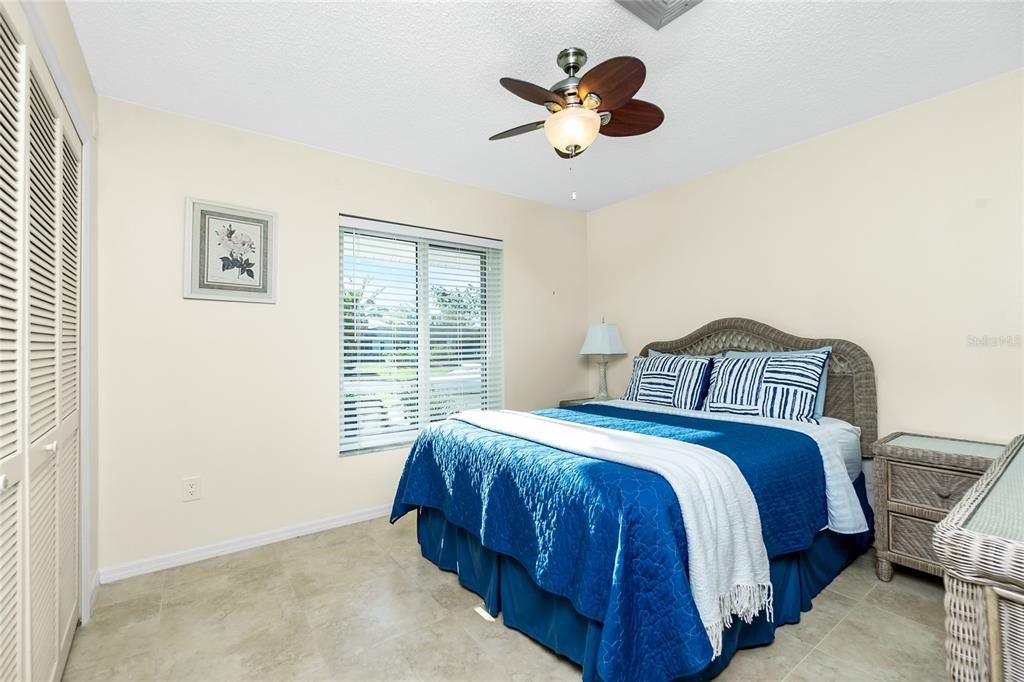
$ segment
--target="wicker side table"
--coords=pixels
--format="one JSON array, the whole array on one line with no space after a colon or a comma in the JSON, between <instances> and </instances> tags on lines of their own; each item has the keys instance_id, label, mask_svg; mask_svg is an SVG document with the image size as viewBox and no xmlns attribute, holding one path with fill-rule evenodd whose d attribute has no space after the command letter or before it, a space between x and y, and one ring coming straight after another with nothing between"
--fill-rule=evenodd
<instances>
[{"instance_id":1,"label":"wicker side table","mask_svg":"<svg viewBox=\"0 0 1024 682\"><path fill-rule=\"evenodd\" d=\"M979 481L936 528L934 546L944 571L946 620L946 670L954 682L1000 680L1024 681L1024 454L1024 436L1018 436Z\"/></svg>"},{"instance_id":2,"label":"wicker side table","mask_svg":"<svg viewBox=\"0 0 1024 682\"><path fill-rule=\"evenodd\" d=\"M876 573L881 581L892 580L894 563L938 576L942 573L931 542L934 528L947 514L1003 451L1004 445L898 432L889 435L873 444L875 479Z\"/></svg>"},{"instance_id":3,"label":"wicker side table","mask_svg":"<svg viewBox=\"0 0 1024 682\"><path fill-rule=\"evenodd\" d=\"M566 399L559 401L559 407L568 407L585 404L597 400L593 397L584 397L586 398Z\"/></svg>"}]
</instances>

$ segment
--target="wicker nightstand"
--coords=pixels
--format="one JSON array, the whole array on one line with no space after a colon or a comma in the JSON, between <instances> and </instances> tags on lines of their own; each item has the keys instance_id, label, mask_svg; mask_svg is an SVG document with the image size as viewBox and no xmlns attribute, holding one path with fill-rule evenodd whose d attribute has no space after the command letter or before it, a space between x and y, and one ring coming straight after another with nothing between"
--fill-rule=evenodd
<instances>
[{"instance_id":1,"label":"wicker nightstand","mask_svg":"<svg viewBox=\"0 0 1024 682\"><path fill-rule=\"evenodd\" d=\"M569 399L565 400L561 400L559 403L559 407L569 407L595 401L595 397L584 397L586 398Z\"/></svg>"},{"instance_id":2,"label":"wicker nightstand","mask_svg":"<svg viewBox=\"0 0 1024 682\"><path fill-rule=\"evenodd\" d=\"M932 542L934 528L1005 449L1005 445L978 442L900 432L889 435L873 444L876 495L875 514L877 562L876 572L880 580L888 581L892 579L894 563L937 575L942 574Z\"/></svg>"}]
</instances>

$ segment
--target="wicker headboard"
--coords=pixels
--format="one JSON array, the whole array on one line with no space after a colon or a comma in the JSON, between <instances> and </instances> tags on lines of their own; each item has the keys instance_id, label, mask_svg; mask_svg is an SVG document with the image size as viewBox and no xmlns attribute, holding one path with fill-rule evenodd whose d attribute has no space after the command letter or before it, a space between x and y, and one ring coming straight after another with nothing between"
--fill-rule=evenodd
<instances>
[{"instance_id":1,"label":"wicker headboard","mask_svg":"<svg viewBox=\"0 0 1024 682\"><path fill-rule=\"evenodd\" d=\"M824 414L852 423L860 428L862 452L870 457L870 446L877 438L877 406L875 376L872 360L865 350L856 344L842 339L804 338L788 334L766 324L743 318L725 318L710 323L684 337L670 341L648 342L639 355L646 356L649 350L675 354L712 355L727 351L782 351L811 349L831 345L833 349L828 368L828 378Z\"/></svg>"}]
</instances>

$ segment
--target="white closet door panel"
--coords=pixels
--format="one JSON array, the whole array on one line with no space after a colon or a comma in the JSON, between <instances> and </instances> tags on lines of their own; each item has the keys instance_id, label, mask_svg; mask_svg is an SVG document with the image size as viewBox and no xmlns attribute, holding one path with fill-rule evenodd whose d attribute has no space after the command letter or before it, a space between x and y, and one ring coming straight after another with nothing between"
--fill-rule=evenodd
<instances>
[{"instance_id":1,"label":"white closet door panel","mask_svg":"<svg viewBox=\"0 0 1024 682\"><path fill-rule=\"evenodd\" d=\"M65 130L62 139L60 161L59 288L58 366L59 370L58 403L60 425L57 432L58 442L58 608L60 634L60 651L66 655L79 617L79 443L79 302L80 168L81 148L74 134Z\"/></svg>"},{"instance_id":2,"label":"white closet door panel","mask_svg":"<svg viewBox=\"0 0 1024 682\"><path fill-rule=\"evenodd\" d=\"M59 245L57 222L58 165L59 157L57 119L48 97L33 72L29 82L29 158L28 191L28 357L29 442L34 444L57 425L57 336L58 332L57 309L58 285L57 258Z\"/></svg>"},{"instance_id":3,"label":"white closet door panel","mask_svg":"<svg viewBox=\"0 0 1024 682\"><path fill-rule=\"evenodd\" d=\"M24 605L22 568L23 526L23 487L21 481L25 459L19 455L0 460L0 682L13 682L22 678L22 622L22 609Z\"/></svg>"},{"instance_id":4,"label":"white closet door panel","mask_svg":"<svg viewBox=\"0 0 1024 682\"><path fill-rule=\"evenodd\" d=\"M72 635L79 616L79 449L78 445L79 431L79 301L80 147L77 138L66 134L62 137L60 191L59 286L59 387L58 404L60 418L58 456L58 608L62 653L71 645L67 638Z\"/></svg>"},{"instance_id":5,"label":"white closet door panel","mask_svg":"<svg viewBox=\"0 0 1024 682\"><path fill-rule=\"evenodd\" d=\"M79 595L78 590L79 568L79 488L78 484L79 470L78 429L68 434L62 441L58 449L56 460L57 476L57 518L56 522L57 538L57 562L58 626L61 639L59 643L62 651L65 647L67 634L72 633L79 616Z\"/></svg>"},{"instance_id":6,"label":"white closet door panel","mask_svg":"<svg viewBox=\"0 0 1024 682\"><path fill-rule=\"evenodd\" d=\"M67 443L68 430L60 426L60 322L62 215L62 122L63 110L50 77L35 64L28 75L28 158L24 248L25 286L23 301L26 323L24 368L27 372L23 390L28 450L28 566L27 585L29 624L28 650L29 676L34 680L52 680L62 671L70 618L77 618L77 536L71 546L65 547L61 532L69 543L77 525L77 510L67 508L77 504L77 462L73 467L65 463L60 446ZM66 584L71 584L72 595L62 596ZM73 566L62 565L70 556Z\"/></svg>"},{"instance_id":7,"label":"white closet door panel","mask_svg":"<svg viewBox=\"0 0 1024 682\"><path fill-rule=\"evenodd\" d=\"M40 462L30 471L28 485L28 585L30 640L30 677L34 680L49 680L53 678L57 662L57 640L58 636L57 603L56 511L57 477L56 457L51 455Z\"/></svg>"}]
</instances>

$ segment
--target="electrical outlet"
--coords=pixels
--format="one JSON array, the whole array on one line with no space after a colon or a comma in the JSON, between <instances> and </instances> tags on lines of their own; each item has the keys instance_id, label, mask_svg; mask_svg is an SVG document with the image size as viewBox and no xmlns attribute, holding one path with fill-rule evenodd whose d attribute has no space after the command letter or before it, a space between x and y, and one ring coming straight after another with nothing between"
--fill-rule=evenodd
<instances>
[{"instance_id":1,"label":"electrical outlet","mask_svg":"<svg viewBox=\"0 0 1024 682\"><path fill-rule=\"evenodd\" d=\"M197 476L195 477L187 477L182 479L182 498L184 502L195 501L201 499L201 478Z\"/></svg>"}]
</instances>

